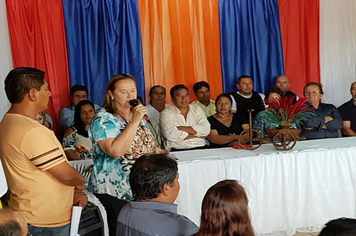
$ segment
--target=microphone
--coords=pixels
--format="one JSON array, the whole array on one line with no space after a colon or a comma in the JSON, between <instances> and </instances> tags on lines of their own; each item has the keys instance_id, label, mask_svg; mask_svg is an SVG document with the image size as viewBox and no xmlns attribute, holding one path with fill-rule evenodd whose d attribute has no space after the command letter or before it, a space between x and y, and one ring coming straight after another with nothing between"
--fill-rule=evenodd
<instances>
[{"instance_id":1,"label":"microphone","mask_svg":"<svg viewBox=\"0 0 356 236\"><path fill-rule=\"evenodd\" d=\"M132 107L136 107L139 103L137 99L133 99L129 101L129 103ZM149 121L149 118L145 113L144 118L146 121Z\"/></svg>"}]
</instances>

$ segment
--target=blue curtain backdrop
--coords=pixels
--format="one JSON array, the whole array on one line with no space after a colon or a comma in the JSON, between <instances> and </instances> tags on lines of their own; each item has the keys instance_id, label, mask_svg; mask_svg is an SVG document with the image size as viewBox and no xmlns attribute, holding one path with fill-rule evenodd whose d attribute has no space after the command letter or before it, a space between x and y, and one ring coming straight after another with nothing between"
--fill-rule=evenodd
<instances>
[{"instance_id":1,"label":"blue curtain backdrop","mask_svg":"<svg viewBox=\"0 0 356 236\"><path fill-rule=\"evenodd\" d=\"M137 0L65 0L63 3L64 19L66 35L69 73L71 87L72 85L79 84L87 86L89 90L89 99L95 103L101 105L107 81L114 75L120 73L126 73L130 74L135 78L139 95L144 98L144 80L141 39Z\"/></svg>"},{"instance_id":2,"label":"blue curtain backdrop","mask_svg":"<svg viewBox=\"0 0 356 236\"><path fill-rule=\"evenodd\" d=\"M229 92L236 91L236 79L242 75L249 75L253 78L254 90L263 93L274 85L275 79L278 76L284 74L282 47L280 33L278 6L277 0L255 0L251 1L243 0L219 0L220 38L222 75L224 92Z\"/></svg>"}]
</instances>

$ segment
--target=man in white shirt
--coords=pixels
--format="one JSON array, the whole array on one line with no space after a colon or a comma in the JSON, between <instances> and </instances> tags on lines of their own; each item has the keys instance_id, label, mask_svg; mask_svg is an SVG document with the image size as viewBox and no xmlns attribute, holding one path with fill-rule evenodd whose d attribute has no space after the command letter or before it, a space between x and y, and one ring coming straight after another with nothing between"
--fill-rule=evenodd
<instances>
[{"instance_id":1,"label":"man in white shirt","mask_svg":"<svg viewBox=\"0 0 356 236\"><path fill-rule=\"evenodd\" d=\"M150 101L148 105L146 107L149 119L154 120L159 124L160 117L160 113L166 108L170 106L170 105L165 103L166 93L166 89L160 85L156 85L152 87L151 88L149 92Z\"/></svg>"},{"instance_id":2,"label":"man in white shirt","mask_svg":"<svg viewBox=\"0 0 356 236\"><path fill-rule=\"evenodd\" d=\"M161 114L160 121L161 131L166 140L165 150L177 150L197 148L202 148L206 145L205 138L210 133L210 124L207 119L205 114L201 108L197 106L189 104L189 92L186 86L182 84L180 84L173 87L170 91L171 98L173 103L171 107L166 108Z\"/></svg>"}]
</instances>

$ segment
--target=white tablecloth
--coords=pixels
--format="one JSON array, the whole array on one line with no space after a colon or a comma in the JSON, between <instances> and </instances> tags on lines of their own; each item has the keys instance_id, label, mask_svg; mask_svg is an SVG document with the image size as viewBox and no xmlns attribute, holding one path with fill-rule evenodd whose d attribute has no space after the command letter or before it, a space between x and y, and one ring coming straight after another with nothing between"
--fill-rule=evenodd
<instances>
[{"instance_id":1,"label":"white tablecloth","mask_svg":"<svg viewBox=\"0 0 356 236\"><path fill-rule=\"evenodd\" d=\"M249 206L253 226L257 235L291 235L297 230L303 232L314 231L320 231L324 224L330 220L340 217L347 217L356 218L356 138L339 138L331 139L303 141L297 142L296 146L290 151L282 152L275 150L272 144L265 144L255 151L239 150L230 148L199 150L177 152L173 154L178 157L179 171L180 191L176 202L178 206L178 213L183 214L199 225L200 217L201 201L208 188L217 182L224 179L235 179L245 187L249 200Z\"/></svg>"}]
</instances>

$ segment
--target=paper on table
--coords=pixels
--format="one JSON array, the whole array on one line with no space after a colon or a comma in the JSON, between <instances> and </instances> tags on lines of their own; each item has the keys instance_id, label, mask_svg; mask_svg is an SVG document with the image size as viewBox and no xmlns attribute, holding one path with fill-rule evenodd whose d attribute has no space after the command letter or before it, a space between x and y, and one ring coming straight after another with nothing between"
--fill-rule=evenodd
<instances>
[{"instance_id":1,"label":"paper on table","mask_svg":"<svg viewBox=\"0 0 356 236\"><path fill-rule=\"evenodd\" d=\"M82 209L82 207L78 206L73 206L72 210L71 227L70 232L70 236L77 236L79 235L78 232L80 220Z\"/></svg>"}]
</instances>

